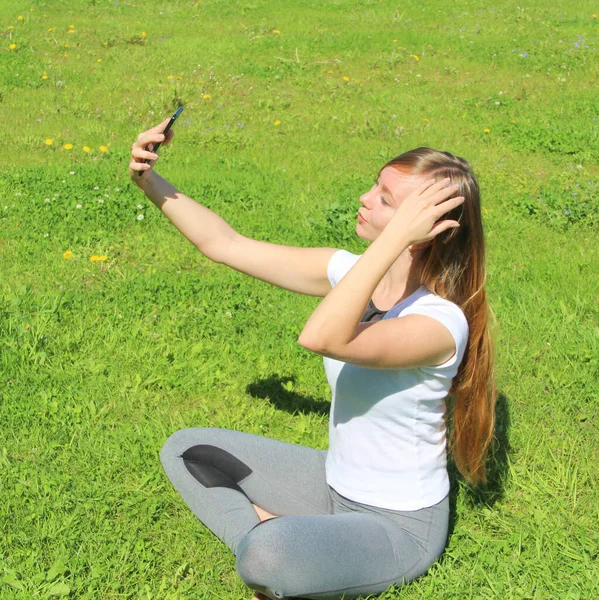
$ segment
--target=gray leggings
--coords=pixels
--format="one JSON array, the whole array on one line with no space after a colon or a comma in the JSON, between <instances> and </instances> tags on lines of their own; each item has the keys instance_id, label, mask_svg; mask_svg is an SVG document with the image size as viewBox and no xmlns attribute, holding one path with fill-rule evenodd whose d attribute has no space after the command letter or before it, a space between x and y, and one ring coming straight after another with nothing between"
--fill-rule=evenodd
<instances>
[{"instance_id":1,"label":"gray leggings","mask_svg":"<svg viewBox=\"0 0 599 600\"><path fill-rule=\"evenodd\" d=\"M161 453L164 469L176 489L197 517L236 554L237 572L248 587L275 598L348 599L363 595L383 593L391 584L402 584L424 573L443 551L447 536L449 505L447 497L435 506L415 511L394 511L357 503L338 494L326 484L324 463L326 452L249 434L219 429L186 429L177 432L168 439ZM280 517L260 523L253 503Z\"/></svg>"}]
</instances>

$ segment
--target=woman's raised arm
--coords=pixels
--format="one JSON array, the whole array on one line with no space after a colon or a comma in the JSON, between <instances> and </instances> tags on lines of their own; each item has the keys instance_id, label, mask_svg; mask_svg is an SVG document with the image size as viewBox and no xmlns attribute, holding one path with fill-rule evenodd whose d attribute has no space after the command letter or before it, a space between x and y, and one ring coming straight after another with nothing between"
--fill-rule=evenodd
<instances>
[{"instance_id":1,"label":"woman's raised arm","mask_svg":"<svg viewBox=\"0 0 599 600\"><path fill-rule=\"evenodd\" d=\"M287 290L314 296L324 297L331 289L327 274L329 259L336 250L332 248L302 248L278 245L252 239L239 234L223 219L214 212L182 193L151 169L158 158L149 148L158 141L168 144L172 139L174 131L170 131L166 139L160 132L168 120L141 134L133 145L129 170L131 179L144 193L169 219L175 226L200 252L213 261L224 264L239 271ZM151 163L144 163L144 159L150 159ZM139 171L144 172L140 178Z\"/></svg>"}]
</instances>

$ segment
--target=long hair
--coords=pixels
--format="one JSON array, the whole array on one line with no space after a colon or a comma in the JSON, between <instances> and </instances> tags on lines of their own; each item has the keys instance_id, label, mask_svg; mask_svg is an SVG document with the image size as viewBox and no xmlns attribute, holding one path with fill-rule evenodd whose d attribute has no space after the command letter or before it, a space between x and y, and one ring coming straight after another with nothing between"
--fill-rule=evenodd
<instances>
[{"instance_id":1,"label":"long hair","mask_svg":"<svg viewBox=\"0 0 599 600\"><path fill-rule=\"evenodd\" d=\"M449 415L451 424L449 447L458 470L471 484L486 483L485 459L493 437L496 395L493 368L494 352L488 323L491 312L487 299L485 286L486 280L485 249L478 184L470 166L465 160L449 153L422 147L407 152L389 161L383 168L392 167L404 173L415 175L425 175L438 181L448 176L453 184L460 184L454 196L464 196L464 203L442 217L459 221L460 226L441 233L427 246L422 249L418 259L422 274L421 281L430 291L458 305L465 314L469 327L467 348L450 391Z\"/></svg>"}]
</instances>

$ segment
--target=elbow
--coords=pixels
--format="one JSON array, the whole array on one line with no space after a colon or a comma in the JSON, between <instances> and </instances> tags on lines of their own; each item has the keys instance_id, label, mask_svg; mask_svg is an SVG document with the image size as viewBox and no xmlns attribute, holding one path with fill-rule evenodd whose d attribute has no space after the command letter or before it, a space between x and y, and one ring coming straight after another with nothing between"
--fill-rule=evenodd
<instances>
[{"instance_id":1,"label":"elbow","mask_svg":"<svg viewBox=\"0 0 599 600\"><path fill-rule=\"evenodd\" d=\"M304 332L302 332L298 339L298 344L306 349L319 354L322 352L323 348L313 336L308 335Z\"/></svg>"},{"instance_id":2,"label":"elbow","mask_svg":"<svg viewBox=\"0 0 599 600\"><path fill-rule=\"evenodd\" d=\"M298 342L301 346L310 351L325 356L333 356L336 352L335 345L322 338L322 336L308 335L303 332L298 338Z\"/></svg>"}]
</instances>

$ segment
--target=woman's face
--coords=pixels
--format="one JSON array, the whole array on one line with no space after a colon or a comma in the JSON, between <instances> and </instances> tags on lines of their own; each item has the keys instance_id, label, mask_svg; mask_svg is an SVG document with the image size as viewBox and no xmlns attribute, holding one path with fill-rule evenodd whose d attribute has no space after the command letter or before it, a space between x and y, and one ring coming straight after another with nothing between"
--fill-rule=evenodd
<instances>
[{"instance_id":1,"label":"woman's face","mask_svg":"<svg viewBox=\"0 0 599 600\"><path fill-rule=\"evenodd\" d=\"M360 197L361 207L358 212L358 222L356 228L357 235L365 240L374 241L387 225L403 200L425 182L426 176L404 174L392 167L386 167L381 172L373 187Z\"/></svg>"}]
</instances>

